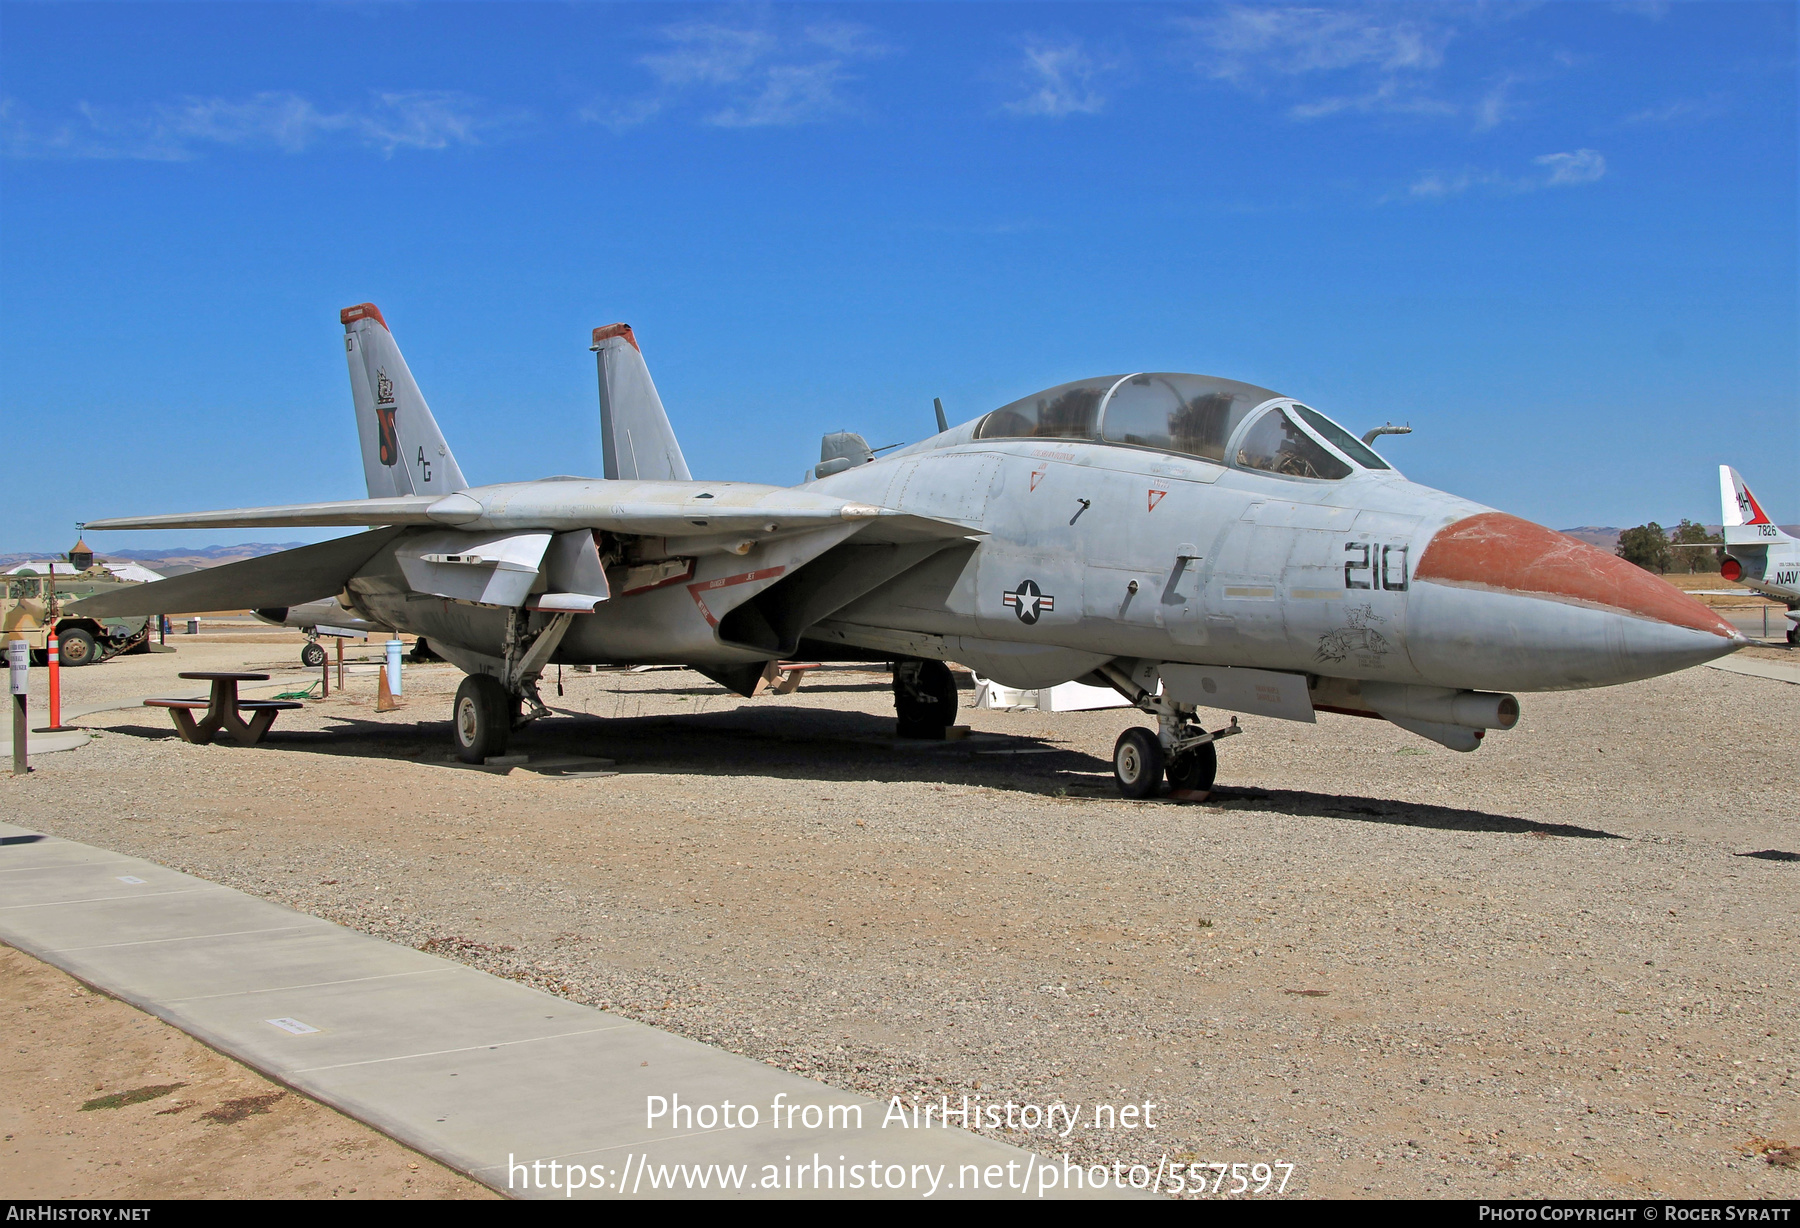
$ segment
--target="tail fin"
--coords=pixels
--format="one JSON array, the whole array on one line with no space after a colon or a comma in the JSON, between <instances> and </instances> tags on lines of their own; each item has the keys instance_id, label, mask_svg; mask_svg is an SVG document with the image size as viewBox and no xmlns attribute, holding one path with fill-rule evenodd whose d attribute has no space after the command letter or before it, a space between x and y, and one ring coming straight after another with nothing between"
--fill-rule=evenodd
<instances>
[{"instance_id":1,"label":"tail fin","mask_svg":"<svg viewBox=\"0 0 1800 1228\"><path fill-rule=\"evenodd\" d=\"M347 357L368 492L370 498L452 493L468 486L376 305L366 303L341 310L340 319L345 327Z\"/></svg>"},{"instance_id":2,"label":"tail fin","mask_svg":"<svg viewBox=\"0 0 1800 1228\"><path fill-rule=\"evenodd\" d=\"M1728 545L1754 544L1793 539L1775 525L1734 468L1720 465L1723 536Z\"/></svg>"},{"instance_id":3,"label":"tail fin","mask_svg":"<svg viewBox=\"0 0 1800 1228\"><path fill-rule=\"evenodd\" d=\"M1727 465L1720 465L1720 473L1723 525L1729 527L1772 523L1735 469Z\"/></svg>"},{"instance_id":4,"label":"tail fin","mask_svg":"<svg viewBox=\"0 0 1800 1228\"><path fill-rule=\"evenodd\" d=\"M603 448L603 477L612 479L691 481L691 475L630 326L621 323L594 329L592 349L597 355Z\"/></svg>"}]
</instances>

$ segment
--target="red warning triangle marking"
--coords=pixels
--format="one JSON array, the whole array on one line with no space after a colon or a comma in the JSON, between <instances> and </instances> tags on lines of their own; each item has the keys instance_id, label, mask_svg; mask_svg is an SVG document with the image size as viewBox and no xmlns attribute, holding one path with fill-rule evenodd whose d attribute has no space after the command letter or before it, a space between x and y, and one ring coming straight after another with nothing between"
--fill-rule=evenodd
<instances>
[{"instance_id":1,"label":"red warning triangle marking","mask_svg":"<svg viewBox=\"0 0 1800 1228\"><path fill-rule=\"evenodd\" d=\"M1755 525L1772 523L1766 512L1762 509L1752 493L1747 486L1743 486L1744 502L1748 504L1748 510L1755 513L1744 522L1748 525Z\"/></svg>"},{"instance_id":2,"label":"red warning triangle marking","mask_svg":"<svg viewBox=\"0 0 1800 1228\"><path fill-rule=\"evenodd\" d=\"M1030 490L1035 491L1039 483L1046 474L1047 470L1044 466L1032 471L1030 475Z\"/></svg>"},{"instance_id":3,"label":"red warning triangle marking","mask_svg":"<svg viewBox=\"0 0 1800 1228\"><path fill-rule=\"evenodd\" d=\"M1158 504L1165 496L1167 492L1163 490L1155 489L1148 490L1148 510L1153 511Z\"/></svg>"}]
</instances>

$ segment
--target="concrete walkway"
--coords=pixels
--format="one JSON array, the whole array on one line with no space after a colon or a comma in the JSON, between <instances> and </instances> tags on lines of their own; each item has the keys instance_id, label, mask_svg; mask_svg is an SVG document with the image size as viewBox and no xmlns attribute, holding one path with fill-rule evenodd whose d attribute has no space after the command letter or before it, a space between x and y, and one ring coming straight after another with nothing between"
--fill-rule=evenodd
<instances>
[{"instance_id":1,"label":"concrete walkway","mask_svg":"<svg viewBox=\"0 0 1800 1228\"><path fill-rule=\"evenodd\" d=\"M1796 684L1800 684L1800 664L1752 658L1728 657L1707 663L1708 667L1724 671Z\"/></svg>"},{"instance_id":2,"label":"concrete walkway","mask_svg":"<svg viewBox=\"0 0 1800 1228\"><path fill-rule=\"evenodd\" d=\"M27 753L29 757L79 748L91 740L91 733L84 729L66 729L55 733L31 732L27 734ZM11 727L9 722L4 730L0 730L0 771L10 771L13 742ZM72 718L65 715L65 723Z\"/></svg>"},{"instance_id":3,"label":"concrete walkway","mask_svg":"<svg viewBox=\"0 0 1800 1228\"><path fill-rule=\"evenodd\" d=\"M568 1184L582 1197L922 1197L961 1197L1034 1197L1054 1175L1048 1196L1118 1196L1116 1188L1067 1190L1065 1165L955 1128L883 1126L888 1106L707 1046L134 858L0 824L0 939L180 1028L225 1053L503 1192L526 1197L565 1197ZM717 1116L728 1101L735 1122L728 1128Z\"/></svg>"}]
</instances>

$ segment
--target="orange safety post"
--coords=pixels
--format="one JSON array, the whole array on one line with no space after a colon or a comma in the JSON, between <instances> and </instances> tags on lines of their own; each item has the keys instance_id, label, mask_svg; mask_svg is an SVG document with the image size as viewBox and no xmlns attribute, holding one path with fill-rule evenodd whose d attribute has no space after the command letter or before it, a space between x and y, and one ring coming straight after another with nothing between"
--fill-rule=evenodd
<instances>
[{"instance_id":1,"label":"orange safety post","mask_svg":"<svg viewBox=\"0 0 1800 1228\"><path fill-rule=\"evenodd\" d=\"M62 730L60 691L60 660L59 641L53 626L48 629L46 654L49 724L42 732L57 732Z\"/></svg>"}]
</instances>

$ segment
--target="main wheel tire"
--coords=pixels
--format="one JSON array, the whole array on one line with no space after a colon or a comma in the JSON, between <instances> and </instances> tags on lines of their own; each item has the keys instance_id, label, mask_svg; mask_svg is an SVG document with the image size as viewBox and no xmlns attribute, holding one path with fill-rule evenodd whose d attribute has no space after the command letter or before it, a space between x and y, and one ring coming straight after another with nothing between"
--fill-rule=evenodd
<instances>
[{"instance_id":1,"label":"main wheel tire","mask_svg":"<svg viewBox=\"0 0 1800 1228\"><path fill-rule=\"evenodd\" d=\"M1158 793L1165 770L1164 753L1155 733L1140 726L1123 731L1116 743L1113 757L1115 777L1122 796L1131 799L1151 798Z\"/></svg>"},{"instance_id":2,"label":"main wheel tire","mask_svg":"<svg viewBox=\"0 0 1800 1228\"><path fill-rule=\"evenodd\" d=\"M1177 790L1204 791L1210 790L1216 777L1217 766L1216 743L1207 743L1170 758L1166 767L1166 775L1171 788Z\"/></svg>"},{"instance_id":3,"label":"main wheel tire","mask_svg":"<svg viewBox=\"0 0 1800 1228\"><path fill-rule=\"evenodd\" d=\"M941 738L944 729L954 724L958 705L957 684L949 668L942 661L904 661L897 664L894 674L894 690L899 736L903 738Z\"/></svg>"},{"instance_id":4,"label":"main wheel tire","mask_svg":"<svg viewBox=\"0 0 1800 1228\"><path fill-rule=\"evenodd\" d=\"M469 675L459 686L453 705L453 736L457 757L465 762L479 764L489 757L504 754L512 731L511 711L514 705L499 681L488 675Z\"/></svg>"},{"instance_id":5,"label":"main wheel tire","mask_svg":"<svg viewBox=\"0 0 1800 1228\"><path fill-rule=\"evenodd\" d=\"M71 668L84 666L93 662L97 655L96 642L92 634L82 628L71 628L58 633L59 647L59 665Z\"/></svg>"},{"instance_id":6,"label":"main wheel tire","mask_svg":"<svg viewBox=\"0 0 1800 1228\"><path fill-rule=\"evenodd\" d=\"M323 646L315 641L309 641L301 650L301 660L304 666L311 668L318 668L324 665L327 659L327 653Z\"/></svg>"}]
</instances>

